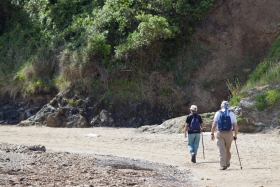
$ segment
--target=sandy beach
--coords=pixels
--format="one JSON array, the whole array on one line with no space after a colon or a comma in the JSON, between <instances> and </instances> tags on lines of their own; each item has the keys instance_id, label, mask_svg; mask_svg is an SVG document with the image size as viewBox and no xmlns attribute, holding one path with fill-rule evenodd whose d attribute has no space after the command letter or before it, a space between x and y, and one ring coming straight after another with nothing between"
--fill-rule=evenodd
<instances>
[{"instance_id":1,"label":"sandy beach","mask_svg":"<svg viewBox=\"0 0 280 187\"><path fill-rule=\"evenodd\" d=\"M41 126L21 127L0 125L0 143L6 143L30 146L35 145L44 145L48 151L58 151L74 153L81 153L118 156L123 158L136 159L173 166L183 171L189 171L188 178L192 181L191 186L263 186L275 187L280 185L280 179L279 175L280 171L280 136L279 129L275 129L270 131L254 134L240 133L236 142L240 158L241 164L240 164L235 143L233 142L231 150L232 154L231 167L224 171L219 170L219 157L216 142L210 139L210 132L203 132L203 145L201 141L197 157L197 163L192 163L187 149L187 139L181 134L158 134L142 133L133 128L108 128L104 127L86 128L52 128ZM204 144L204 160L203 153L203 146Z\"/></svg>"}]
</instances>

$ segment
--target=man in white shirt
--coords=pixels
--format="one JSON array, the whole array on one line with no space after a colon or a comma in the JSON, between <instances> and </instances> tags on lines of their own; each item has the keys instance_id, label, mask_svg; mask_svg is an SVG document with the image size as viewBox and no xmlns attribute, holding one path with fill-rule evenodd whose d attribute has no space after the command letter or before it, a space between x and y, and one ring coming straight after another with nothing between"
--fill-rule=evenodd
<instances>
[{"instance_id":1,"label":"man in white shirt","mask_svg":"<svg viewBox=\"0 0 280 187\"><path fill-rule=\"evenodd\" d=\"M216 136L217 140L217 146L219 151L220 157L220 162L221 170L224 170L231 166L230 165L231 154L230 152L232 141L237 139L238 129L237 121L235 115L232 111L228 110L228 102L224 100L221 104L221 110L217 111L214 117L214 118L211 130L211 138L214 142L215 138L214 133L217 128ZM223 119L222 116L226 116Z\"/></svg>"}]
</instances>

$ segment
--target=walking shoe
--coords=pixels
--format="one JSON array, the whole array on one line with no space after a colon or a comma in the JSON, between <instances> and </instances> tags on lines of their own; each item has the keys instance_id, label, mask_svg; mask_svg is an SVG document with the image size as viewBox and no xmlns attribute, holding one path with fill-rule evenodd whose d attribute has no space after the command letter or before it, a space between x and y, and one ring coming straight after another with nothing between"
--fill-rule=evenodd
<instances>
[{"instance_id":1,"label":"walking shoe","mask_svg":"<svg viewBox=\"0 0 280 187\"><path fill-rule=\"evenodd\" d=\"M229 168L230 167L230 163L228 163L226 167Z\"/></svg>"},{"instance_id":2,"label":"walking shoe","mask_svg":"<svg viewBox=\"0 0 280 187\"><path fill-rule=\"evenodd\" d=\"M192 151L191 153L191 162L196 163L195 156L195 155Z\"/></svg>"},{"instance_id":3,"label":"walking shoe","mask_svg":"<svg viewBox=\"0 0 280 187\"><path fill-rule=\"evenodd\" d=\"M228 168L225 166L223 166L219 169L222 170L226 170Z\"/></svg>"}]
</instances>

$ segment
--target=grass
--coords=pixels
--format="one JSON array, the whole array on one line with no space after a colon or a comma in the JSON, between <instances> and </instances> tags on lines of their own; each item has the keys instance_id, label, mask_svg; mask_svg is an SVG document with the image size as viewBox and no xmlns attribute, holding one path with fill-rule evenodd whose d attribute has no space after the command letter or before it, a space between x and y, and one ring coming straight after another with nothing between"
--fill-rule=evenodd
<instances>
[{"instance_id":1,"label":"grass","mask_svg":"<svg viewBox=\"0 0 280 187\"><path fill-rule=\"evenodd\" d=\"M265 61L261 63L260 63L255 71L249 77L249 79L246 84L242 89L243 90L264 85L273 84L271 85L279 83L280 77L280 63L273 63L269 61Z\"/></svg>"},{"instance_id":2,"label":"grass","mask_svg":"<svg viewBox=\"0 0 280 187\"><path fill-rule=\"evenodd\" d=\"M242 84L240 82L238 78L233 82L235 83L231 83L228 79L227 82L228 83L226 83L233 96L235 96L239 94L242 88Z\"/></svg>"},{"instance_id":3,"label":"grass","mask_svg":"<svg viewBox=\"0 0 280 187\"><path fill-rule=\"evenodd\" d=\"M246 84L243 88L242 90L251 88L263 85L271 84L275 84L279 83L280 77L280 37L278 37L275 42L271 45L268 56L263 62L259 63L259 64L253 73L249 75L249 79Z\"/></svg>"}]
</instances>

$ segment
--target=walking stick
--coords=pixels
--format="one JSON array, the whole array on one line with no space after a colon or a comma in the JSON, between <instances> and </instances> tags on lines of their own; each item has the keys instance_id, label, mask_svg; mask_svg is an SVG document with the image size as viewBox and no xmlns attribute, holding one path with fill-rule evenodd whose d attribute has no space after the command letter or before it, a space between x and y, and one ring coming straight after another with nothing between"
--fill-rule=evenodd
<instances>
[{"instance_id":1,"label":"walking stick","mask_svg":"<svg viewBox=\"0 0 280 187\"><path fill-rule=\"evenodd\" d=\"M203 152L203 156L205 160L204 148L203 135L203 130L202 133L202 140Z\"/></svg>"},{"instance_id":2,"label":"walking stick","mask_svg":"<svg viewBox=\"0 0 280 187\"><path fill-rule=\"evenodd\" d=\"M240 158L237 146L236 141L237 140L234 140L235 142L237 152L238 156L241 169L242 169Z\"/></svg>"}]
</instances>

